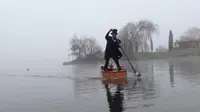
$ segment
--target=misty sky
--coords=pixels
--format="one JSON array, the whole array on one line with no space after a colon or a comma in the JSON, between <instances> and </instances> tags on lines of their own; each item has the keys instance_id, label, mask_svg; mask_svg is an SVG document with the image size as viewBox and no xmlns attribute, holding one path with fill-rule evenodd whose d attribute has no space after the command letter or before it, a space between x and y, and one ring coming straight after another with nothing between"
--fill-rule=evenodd
<instances>
[{"instance_id":1,"label":"misty sky","mask_svg":"<svg viewBox=\"0 0 200 112\"><path fill-rule=\"evenodd\" d=\"M96 38L104 48L106 42L104 36L110 28L117 28L119 29L128 22L135 21L142 19L149 19L159 25L160 34L154 38L155 47L162 43L167 46L168 40L168 33L171 28L176 39L188 28L193 26L200 27L200 17L198 16L200 8L200 0L1 0L0 3L0 60L12 60L17 59L21 60L26 59L60 59L64 61L68 59L69 47L68 43L72 35L76 33L79 35L88 35L96 37Z\"/></svg>"}]
</instances>

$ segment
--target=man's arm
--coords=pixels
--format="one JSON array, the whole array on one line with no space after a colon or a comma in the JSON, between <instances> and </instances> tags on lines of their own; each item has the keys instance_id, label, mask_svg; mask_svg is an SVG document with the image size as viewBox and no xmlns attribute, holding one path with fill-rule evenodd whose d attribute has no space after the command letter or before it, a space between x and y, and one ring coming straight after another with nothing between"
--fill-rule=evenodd
<instances>
[{"instance_id":1,"label":"man's arm","mask_svg":"<svg viewBox=\"0 0 200 112\"><path fill-rule=\"evenodd\" d=\"M107 33L105 37L106 40L109 40L110 36L109 38L109 34L112 30L111 28Z\"/></svg>"},{"instance_id":2,"label":"man's arm","mask_svg":"<svg viewBox=\"0 0 200 112\"><path fill-rule=\"evenodd\" d=\"M119 39L117 39L118 47L121 47L120 43L121 45L121 40Z\"/></svg>"}]
</instances>

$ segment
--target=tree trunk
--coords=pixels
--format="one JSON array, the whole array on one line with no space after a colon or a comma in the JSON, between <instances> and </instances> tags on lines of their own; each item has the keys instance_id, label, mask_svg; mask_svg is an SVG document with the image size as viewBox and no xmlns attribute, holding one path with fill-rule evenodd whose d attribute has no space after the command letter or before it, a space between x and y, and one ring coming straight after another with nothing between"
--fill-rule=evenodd
<instances>
[{"instance_id":1,"label":"tree trunk","mask_svg":"<svg viewBox=\"0 0 200 112\"><path fill-rule=\"evenodd\" d=\"M151 38L151 51L153 51L153 42Z\"/></svg>"},{"instance_id":2,"label":"tree trunk","mask_svg":"<svg viewBox=\"0 0 200 112\"><path fill-rule=\"evenodd\" d=\"M138 52L139 45L138 42L135 42L135 52Z\"/></svg>"}]
</instances>

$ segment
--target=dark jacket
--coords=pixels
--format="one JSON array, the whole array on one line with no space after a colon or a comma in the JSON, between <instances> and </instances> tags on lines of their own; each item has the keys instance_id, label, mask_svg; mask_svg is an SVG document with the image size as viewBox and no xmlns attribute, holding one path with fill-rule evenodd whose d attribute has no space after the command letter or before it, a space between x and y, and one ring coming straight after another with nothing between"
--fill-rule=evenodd
<instances>
[{"instance_id":1,"label":"dark jacket","mask_svg":"<svg viewBox=\"0 0 200 112\"><path fill-rule=\"evenodd\" d=\"M105 37L105 38L107 41L105 53L104 59L111 58L119 58L123 55L122 54L119 49L121 41L122 40L116 39L118 38L114 39L110 36L109 35L110 32L108 32Z\"/></svg>"}]
</instances>

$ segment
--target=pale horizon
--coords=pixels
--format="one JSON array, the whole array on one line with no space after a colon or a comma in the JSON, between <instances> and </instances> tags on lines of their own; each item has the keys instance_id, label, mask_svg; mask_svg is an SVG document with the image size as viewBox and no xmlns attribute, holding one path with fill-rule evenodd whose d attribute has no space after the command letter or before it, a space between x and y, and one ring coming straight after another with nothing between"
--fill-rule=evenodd
<instances>
[{"instance_id":1,"label":"pale horizon","mask_svg":"<svg viewBox=\"0 0 200 112\"><path fill-rule=\"evenodd\" d=\"M83 1L79 0L68 1L60 0L33 0L29 1L25 0L8 0L0 2L0 46L1 44L0 51L1 54L0 59L1 61L10 60L38 60L42 59L55 60L60 60L60 62L68 60L69 44L70 38L75 34L80 36L83 35L94 36L104 49L106 42L104 38L105 35L110 28L116 28L120 30L127 22L136 21L143 19L148 19L159 25L159 32L161 33L153 38L154 44L154 49L161 44L168 47L168 40L169 30L172 30L174 35L174 40L178 39L189 27L200 27L199 17L197 12L200 10L200 1L195 0L191 1L187 0L170 0L166 1L154 0L150 1L142 0L138 1L134 0L120 1L122 0L103 0L99 1L95 0L87 0Z\"/></svg>"}]
</instances>

